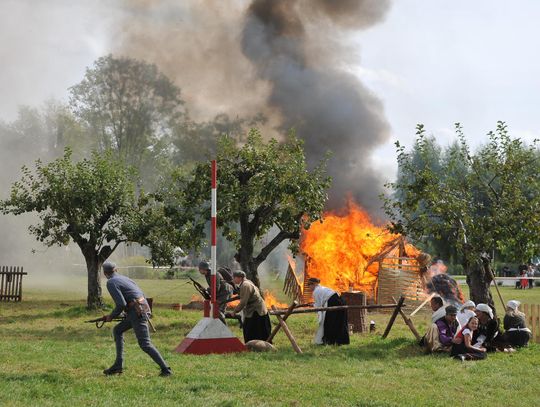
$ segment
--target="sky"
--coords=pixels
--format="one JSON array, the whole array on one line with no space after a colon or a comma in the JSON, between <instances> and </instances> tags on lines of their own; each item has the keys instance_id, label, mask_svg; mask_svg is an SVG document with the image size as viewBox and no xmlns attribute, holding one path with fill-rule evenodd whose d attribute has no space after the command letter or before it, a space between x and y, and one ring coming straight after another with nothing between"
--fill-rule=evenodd
<instances>
[{"instance_id":1,"label":"sky","mask_svg":"<svg viewBox=\"0 0 540 407\"><path fill-rule=\"evenodd\" d=\"M454 140L453 126L456 121L461 123L470 142L476 146L486 139L484 134L495 128L497 120L507 121L512 135L530 140L540 136L540 115L535 114L540 102L540 57L537 51L540 38L540 1L534 0L452 0L394 0L384 21L364 31L350 33L346 40L358 57L345 68L354 73L382 101L386 118L391 128L390 140L375 150L372 163L389 180L395 177L396 165L394 142L398 140L407 147L413 143L416 123L421 123L444 145ZM115 1L91 0L82 1L54 0L45 2L34 0L0 0L0 119L9 121L16 117L17 106L21 104L37 106L50 97L66 99L68 87L80 81L87 66L114 48L114 31L117 12Z\"/></svg>"}]
</instances>

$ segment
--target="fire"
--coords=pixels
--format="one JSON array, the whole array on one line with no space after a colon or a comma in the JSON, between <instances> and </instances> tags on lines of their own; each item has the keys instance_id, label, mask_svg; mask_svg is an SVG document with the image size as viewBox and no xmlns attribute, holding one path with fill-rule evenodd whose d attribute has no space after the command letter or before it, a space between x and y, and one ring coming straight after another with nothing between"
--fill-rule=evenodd
<instances>
[{"instance_id":1,"label":"fire","mask_svg":"<svg viewBox=\"0 0 540 407\"><path fill-rule=\"evenodd\" d=\"M277 309L278 308L288 308L288 305L284 303L279 302L275 296L275 295L270 292L269 290L265 290L264 293L264 298L266 306L270 309L272 305L275 305Z\"/></svg>"},{"instance_id":2,"label":"fire","mask_svg":"<svg viewBox=\"0 0 540 407\"><path fill-rule=\"evenodd\" d=\"M339 291L345 291L351 288L372 294L376 283L379 265L377 261L369 262L375 256L379 255L397 239L399 235L392 234L384 227L374 225L366 212L351 200L349 200L346 214L342 215L331 213L325 214L322 222L312 224L309 230L303 232L301 244L301 250L307 257L309 277L318 277L323 285ZM405 250L409 256L415 256L420 252L411 245L406 245Z\"/></svg>"},{"instance_id":3,"label":"fire","mask_svg":"<svg viewBox=\"0 0 540 407\"><path fill-rule=\"evenodd\" d=\"M272 305L274 305L278 308L287 308L288 306L287 304L279 302L274 294L268 290L264 290L264 298L266 306L270 309ZM228 309L229 308L234 308L238 305L240 301L236 300L237 301L232 301L227 304Z\"/></svg>"}]
</instances>

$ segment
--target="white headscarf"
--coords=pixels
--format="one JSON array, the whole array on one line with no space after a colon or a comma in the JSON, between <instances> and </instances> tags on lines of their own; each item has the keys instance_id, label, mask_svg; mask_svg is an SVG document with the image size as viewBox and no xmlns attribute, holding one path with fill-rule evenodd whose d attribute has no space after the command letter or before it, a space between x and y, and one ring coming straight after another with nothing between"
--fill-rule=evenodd
<instances>
[{"instance_id":1,"label":"white headscarf","mask_svg":"<svg viewBox=\"0 0 540 407\"><path fill-rule=\"evenodd\" d=\"M521 303L520 301L515 300L511 300L507 302L507 307L512 309L516 311Z\"/></svg>"},{"instance_id":2,"label":"white headscarf","mask_svg":"<svg viewBox=\"0 0 540 407\"><path fill-rule=\"evenodd\" d=\"M476 306L476 310L479 311L487 313L490 317L492 320L493 318L493 312L491 308L486 304L479 304Z\"/></svg>"},{"instance_id":3,"label":"white headscarf","mask_svg":"<svg viewBox=\"0 0 540 407\"><path fill-rule=\"evenodd\" d=\"M471 300L469 300L462 304L461 308L460 306L460 311L463 312L464 312L465 309L471 307L476 307L476 304Z\"/></svg>"}]
</instances>

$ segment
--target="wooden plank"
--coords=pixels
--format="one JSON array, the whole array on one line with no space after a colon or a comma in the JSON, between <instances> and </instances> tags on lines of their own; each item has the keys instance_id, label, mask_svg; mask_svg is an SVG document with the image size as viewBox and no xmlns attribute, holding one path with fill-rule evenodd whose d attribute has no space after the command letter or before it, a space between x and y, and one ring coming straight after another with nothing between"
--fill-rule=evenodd
<instances>
[{"instance_id":1,"label":"wooden plank","mask_svg":"<svg viewBox=\"0 0 540 407\"><path fill-rule=\"evenodd\" d=\"M535 332L535 338L536 336L538 327L537 322L537 316L538 308L536 304L531 304L531 320L532 318L531 329L534 334Z\"/></svg>"},{"instance_id":2,"label":"wooden plank","mask_svg":"<svg viewBox=\"0 0 540 407\"><path fill-rule=\"evenodd\" d=\"M4 280L5 276L4 272L4 268L2 265L1 269L0 273L1 273L0 293L0 300L1 302L4 298Z\"/></svg>"},{"instance_id":3,"label":"wooden plank","mask_svg":"<svg viewBox=\"0 0 540 407\"><path fill-rule=\"evenodd\" d=\"M295 339L281 315L276 315L276 319L277 318L280 325L290 341L292 346L295 351L295 352L300 354L303 353L299 346L298 345ZM272 304L272 309L274 312L278 310L277 309L274 304L273 306Z\"/></svg>"},{"instance_id":4,"label":"wooden plank","mask_svg":"<svg viewBox=\"0 0 540 407\"><path fill-rule=\"evenodd\" d=\"M382 336L383 339L386 338L390 331L398 314L402 307L405 299L402 295L396 305L385 331Z\"/></svg>"},{"instance_id":5,"label":"wooden plank","mask_svg":"<svg viewBox=\"0 0 540 407\"><path fill-rule=\"evenodd\" d=\"M285 313L282 318L284 322L291 314L294 309L298 304L298 302L297 301L293 301L293 302L288 308L286 313ZM266 341L270 343L272 343L272 341L275 336L281 327L281 324L278 324L273 330L270 335Z\"/></svg>"}]
</instances>

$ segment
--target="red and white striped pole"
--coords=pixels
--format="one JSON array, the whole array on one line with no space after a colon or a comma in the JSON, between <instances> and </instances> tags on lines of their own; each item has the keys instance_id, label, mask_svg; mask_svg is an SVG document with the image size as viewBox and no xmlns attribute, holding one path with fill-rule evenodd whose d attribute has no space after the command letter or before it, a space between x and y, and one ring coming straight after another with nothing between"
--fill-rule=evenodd
<instances>
[{"instance_id":1,"label":"red and white striped pole","mask_svg":"<svg viewBox=\"0 0 540 407\"><path fill-rule=\"evenodd\" d=\"M205 300L204 305L204 316L177 347L175 351L180 353L199 354L242 352L247 350L245 346L230 330L223 322L219 320L219 309L216 300L216 246L217 192L217 165L215 159L212 162L212 178L211 185L212 189L211 204L211 277L210 281L211 291L211 301Z\"/></svg>"},{"instance_id":2,"label":"red and white striped pole","mask_svg":"<svg viewBox=\"0 0 540 407\"><path fill-rule=\"evenodd\" d=\"M211 315L214 319L219 317L219 311L216 300L216 282L217 252L216 248L217 232L217 164L216 160L212 160L211 165L211 238Z\"/></svg>"}]
</instances>

